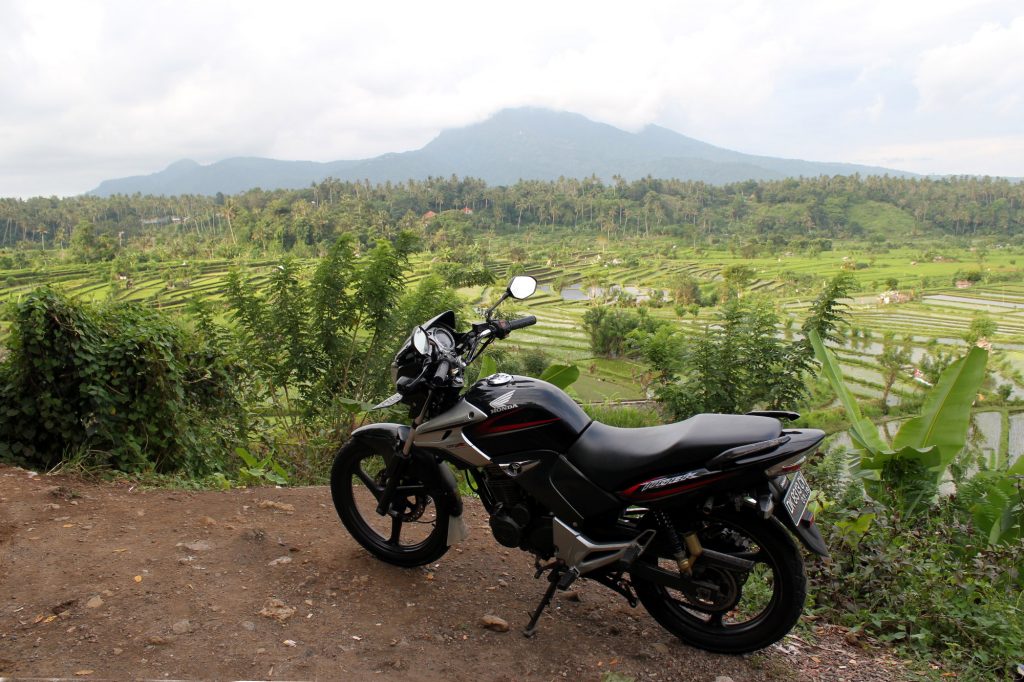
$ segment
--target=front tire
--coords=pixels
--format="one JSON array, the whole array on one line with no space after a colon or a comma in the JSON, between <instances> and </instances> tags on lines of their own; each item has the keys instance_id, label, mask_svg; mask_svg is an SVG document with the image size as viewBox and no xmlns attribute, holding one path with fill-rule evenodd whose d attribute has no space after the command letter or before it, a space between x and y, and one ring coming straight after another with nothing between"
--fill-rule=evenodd
<instances>
[{"instance_id":1,"label":"front tire","mask_svg":"<svg viewBox=\"0 0 1024 682\"><path fill-rule=\"evenodd\" d=\"M652 617L686 644L717 653L740 654L764 648L784 637L799 619L806 599L806 579L801 553L784 527L774 517L766 520L750 514L719 514L704 518L697 532L702 546L755 562L754 568L748 572L726 569L697 560L694 569L694 580L713 585L717 591L707 592L697 588L687 593L633 575L631 580L641 602ZM677 566L665 546L652 546L639 560L658 564L663 569L678 572Z\"/></svg>"},{"instance_id":2,"label":"front tire","mask_svg":"<svg viewBox=\"0 0 1024 682\"><path fill-rule=\"evenodd\" d=\"M430 489L410 471L402 477L392 503L393 515L378 515L375 509L387 483L387 469L384 458L358 440L349 440L336 454L331 473L331 491L334 505L340 519L353 538L372 554L385 562L404 567L422 566L436 560L446 553L449 514L437 506L438 492Z\"/></svg>"}]
</instances>

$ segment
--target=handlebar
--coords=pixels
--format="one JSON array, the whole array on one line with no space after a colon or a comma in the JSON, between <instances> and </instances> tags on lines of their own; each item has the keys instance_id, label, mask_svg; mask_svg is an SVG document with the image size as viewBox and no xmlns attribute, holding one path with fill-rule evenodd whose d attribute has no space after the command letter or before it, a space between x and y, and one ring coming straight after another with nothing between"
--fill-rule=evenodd
<instances>
[{"instance_id":1,"label":"handlebar","mask_svg":"<svg viewBox=\"0 0 1024 682\"><path fill-rule=\"evenodd\" d=\"M513 331L537 324L537 318L533 314L513 320L493 320L488 322L473 324L474 328L467 345L460 346L452 356L442 352L428 354L425 358L422 370L417 377L400 377L396 383L397 392L405 395L426 383L435 388L444 387L449 380L453 364L463 367L477 357L490 340L495 338L504 339ZM464 363L455 356L467 353L469 357ZM482 341L482 346L478 345Z\"/></svg>"},{"instance_id":2,"label":"handlebar","mask_svg":"<svg viewBox=\"0 0 1024 682\"><path fill-rule=\"evenodd\" d=\"M530 315L525 317L509 321L509 330L515 330L527 327L536 324L537 320L536 316Z\"/></svg>"},{"instance_id":3,"label":"handlebar","mask_svg":"<svg viewBox=\"0 0 1024 682\"><path fill-rule=\"evenodd\" d=\"M495 329L495 335L499 338L505 338L512 331L530 326L537 322L537 317L530 315L525 317L513 320L497 320L492 323Z\"/></svg>"},{"instance_id":4,"label":"handlebar","mask_svg":"<svg viewBox=\"0 0 1024 682\"><path fill-rule=\"evenodd\" d=\"M449 373L450 369L450 361L443 359L439 361L433 377L432 376L431 383L435 386L440 386L444 384Z\"/></svg>"}]
</instances>

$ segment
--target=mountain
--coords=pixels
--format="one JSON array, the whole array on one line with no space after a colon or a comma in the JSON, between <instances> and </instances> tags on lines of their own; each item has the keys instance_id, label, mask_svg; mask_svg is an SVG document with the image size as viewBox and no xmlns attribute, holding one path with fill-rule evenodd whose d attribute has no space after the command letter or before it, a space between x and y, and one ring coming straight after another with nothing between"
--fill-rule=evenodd
<instances>
[{"instance_id":1,"label":"mountain","mask_svg":"<svg viewBox=\"0 0 1024 682\"><path fill-rule=\"evenodd\" d=\"M607 181L616 175L631 180L647 176L705 181L712 184L802 176L862 174L908 176L913 174L884 168L841 163L824 163L750 155L711 145L652 124L636 134L588 119L578 114L531 108L505 109L484 122L442 132L421 149L402 153L391 153L368 159L330 162L286 161L258 158L232 158L204 166L189 160L179 161L154 174L103 181L91 194L99 196L140 193L157 195L237 193L250 189L301 188L330 177L342 180L368 180L374 183L453 175L481 178L491 185L510 185L521 179L552 180L562 177L586 177L595 175Z\"/></svg>"}]
</instances>

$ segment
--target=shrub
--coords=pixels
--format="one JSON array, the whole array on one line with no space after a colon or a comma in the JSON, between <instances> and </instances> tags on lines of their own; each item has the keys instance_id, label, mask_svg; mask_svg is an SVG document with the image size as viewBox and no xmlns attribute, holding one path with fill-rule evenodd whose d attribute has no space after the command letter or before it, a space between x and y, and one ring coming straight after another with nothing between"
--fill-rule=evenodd
<instances>
[{"instance_id":1,"label":"shrub","mask_svg":"<svg viewBox=\"0 0 1024 682\"><path fill-rule=\"evenodd\" d=\"M817 606L826 617L864 631L927 658L937 657L978 679L988 677L1024 656L1024 611L1020 607L1019 591L1023 583L1018 557L1024 546L1021 532L1024 509L1017 477L1024 474L1024 462L1006 471L981 472L961 487L960 499L938 498L939 483L966 443L971 406L984 376L987 354L976 347L942 371L935 386L922 401L920 414L904 422L890 443L882 439L873 423L864 417L845 384L834 356L813 331L810 337L822 366L847 414L852 442L858 452L848 455L831 453L807 470L808 478L819 488L818 517L832 551L832 561L815 564L810 571Z\"/></svg>"},{"instance_id":2,"label":"shrub","mask_svg":"<svg viewBox=\"0 0 1024 682\"><path fill-rule=\"evenodd\" d=\"M673 418L684 418L700 412L742 413L760 406L778 408L795 404L805 391L797 360L802 348L785 342L775 335L778 316L767 301L752 297L730 299L718 313L714 323L688 336L664 326L651 333L635 332L632 336L648 362L659 372L657 395Z\"/></svg>"},{"instance_id":3,"label":"shrub","mask_svg":"<svg viewBox=\"0 0 1024 682\"><path fill-rule=\"evenodd\" d=\"M216 340L185 329L166 316L137 304L96 306L73 301L46 287L33 292L14 307L9 355L0 367L0 459L35 467L52 468L69 455L86 453L85 465L107 465L123 471L157 470L203 474L215 468L236 432L243 415L234 394L232 373Z\"/></svg>"},{"instance_id":4,"label":"shrub","mask_svg":"<svg viewBox=\"0 0 1024 682\"><path fill-rule=\"evenodd\" d=\"M589 335L591 350L598 355L616 357L626 354L629 347L629 334L638 330L649 333L665 326L666 322L650 317L645 307L635 311L605 306L597 306L589 309L583 316L583 324Z\"/></svg>"},{"instance_id":5,"label":"shrub","mask_svg":"<svg viewBox=\"0 0 1024 682\"><path fill-rule=\"evenodd\" d=\"M819 524L833 553L831 561L808 564L816 611L828 618L927 658L938 657L946 662L984 677L1006 669L1007 664L1024 659L1024 612L1015 602L1022 585L1018 558L1024 546L1021 541L993 549L973 544L954 504L948 501L932 509L930 518L909 528L896 512L881 506L866 511L863 506L835 506L819 513Z\"/></svg>"},{"instance_id":6,"label":"shrub","mask_svg":"<svg viewBox=\"0 0 1024 682\"><path fill-rule=\"evenodd\" d=\"M539 377L551 363L551 358L543 349L528 349L521 352L521 360L525 374L529 376Z\"/></svg>"}]
</instances>

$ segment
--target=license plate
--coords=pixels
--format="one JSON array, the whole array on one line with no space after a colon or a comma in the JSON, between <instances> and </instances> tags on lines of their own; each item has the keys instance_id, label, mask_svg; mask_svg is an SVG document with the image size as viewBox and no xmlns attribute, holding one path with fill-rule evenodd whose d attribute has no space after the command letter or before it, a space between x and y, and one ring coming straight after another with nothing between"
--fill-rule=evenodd
<instances>
[{"instance_id":1,"label":"license plate","mask_svg":"<svg viewBox=\"0 0 1024 682\"><path fill-rule=\"evenodd\" d=\"M794 476L787 489L783 500L783 504L788 514L795 524L799 524L809 501L811 493L811 488L799 471Z\"/></svg>"}]
</instances>

